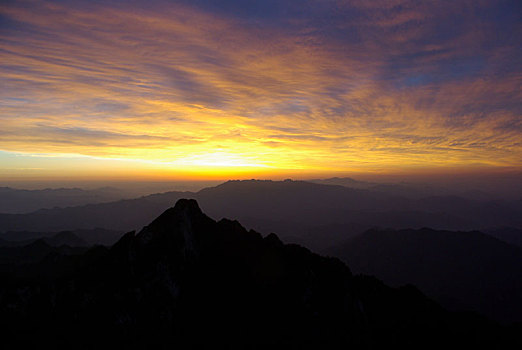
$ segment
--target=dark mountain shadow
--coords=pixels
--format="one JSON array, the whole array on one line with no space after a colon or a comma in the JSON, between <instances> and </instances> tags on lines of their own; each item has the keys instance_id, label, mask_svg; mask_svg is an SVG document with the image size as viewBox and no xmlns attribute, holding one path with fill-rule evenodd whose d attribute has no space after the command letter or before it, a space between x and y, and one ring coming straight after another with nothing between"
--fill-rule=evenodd
<instances>
[{"instance_id":1,"label":"dark mountain shadow","mask_svg":"<svg viewBox=\"0 0 522 350\"><path fill-rule=\"evenodd\" d=\"M0 263L21 263L38 262L50 254L53 253L65 255L72 255L84 252L87 248L83 247L72 247L67 245L53 246L48 243L45 239L38 239L26 245L20 246L4 246L0 247Z\"/></svg>"},{"instance_id":2,"label":"dark mountain shadow","mask_svg":"<svg viewBox=\"0 0 522 350\"><path fill-rule=\"evenodd\" d=\"M374 278L352 275L348 267L336 259L319 256L300 246L282 243L274 233L264 237L254 231L248 231L236 221L224 219L217 222L203 214L195 200L181 200L136 234L130 231L109 249L98 247L76 255L48 255L41 264L11 266L1 270L3 283L0 287L0 327L5 333L2 341L5 348L22 348L31 346L61 348L208 348L259 349L263 348L379 349L387 347L410 349L437 349L446 345L470 348L518 348L517 329L505 328L475 315L448 312L411 286L395 289L386 286ZM44 269L60 273L36 273Z\"/></svg>"},{"instance_id":3,"label":"dark mountain shadow","mask_svg":"<svg viewBox=\"0 0 522 350\"><path fill-rule=\"evenodd\" d=\"M519 229L511 227L499 227L501 228L488 229L483 232L505 242L511 244L522 247L522 229Z\"/></svg>"},{"instance_id":4,"label":"dark mountain shadow","mask_svg":"<svg viewBox=\"0 0 522 350\"><path fill-rule=\"evenodd\" d=\"M342 245L332 247L329 254L342 258L355 272L373 275L394 286L410 283L414 284L427 294L451 309L460 310L475 310L501 321L522 321L522 248L508 244L480 232L456 232L423 229L419 230L371 230L349 240Z\"/></svg>"},{"instance_id":5,"label":"dark mountain shadow","mask_svg":"<svg viewBox=\"0 0 522 350\"><path fill-rule=\"evenodd\" d=\"M11 231L1 234L0 235L0 246L21 246L26 245L38 239L42 239L52 246L68 245L73 247L76 246L82 246L103 245L110 246L112 245L123 236L124 232L120 231L109 230L98 228L93 229L84 229L68 231L52 232L18 231Z\"/></svg>"},{"instance_id":6,"label":"dark mountain shadow","mask_svg":"<svg viewBox=\"0 0 522 350\"><path fill-rule=\"evenodd\" d=\"M32 232L29 234L26 232L14 233L18 235L18 239L25 234L28 236L36 237L37 238L32 238L20 240L10 241L3 239L0 242L0 247L15 247L26 246L36 241L41 241L52 247L59 247L63 245L74 247L85 247L91 245L88 243L73 232L69 231L62 231L57 233L40 233ZM13 231L8 234L0 235L4 237L9 237L13 235Z\"/></svg>"},{"instance_id":7,"label":"dark mountain shadow","mask_svg":"<svg viewBox=\"0 0 522 350\"><path fill-rule=\"evenodd\" d=\"M88 243L84 240L76 235L72 232L68 231L62 231L53 236L48 238L44 238L44 241L48 244L52 246L58 246L67 245L73 247L77 247L88 246Z\"/></svg>"}]
</instances>

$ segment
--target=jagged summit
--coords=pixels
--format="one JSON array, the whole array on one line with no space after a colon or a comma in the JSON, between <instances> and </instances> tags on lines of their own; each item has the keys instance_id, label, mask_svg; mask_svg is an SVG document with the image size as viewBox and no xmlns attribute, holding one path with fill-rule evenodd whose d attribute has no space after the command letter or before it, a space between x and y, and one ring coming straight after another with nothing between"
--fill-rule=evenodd
<instances>
[{"instance_id":1,"label":"jagged summit","mask_svg":"<svg viewBox=\"0 0 522 350\"><path fill-rule=\"evenodd\" d=\"M148 226L154 225L158 223L166 220L170 221L172 220L179 219L182 217L198 217L204 215L195 199L180 199L176 202L175 206L170 208L165 211Z\"/></svg>"},{"instance_id":2,"label":"jagged summit","mask_svg":"<svg viewBox=\"0 0 522 350\"><path fill-rule=\"evenodd\" d=\"M177 211L188 211L196 213L202 214L202 212L199 206L197 201L194 199L179 199L176 203L173 209Z\"/></svg>"},{"instance_id":3,"label":"jagged summit","mask_svg":"<svg viewBox=\"0 0 522 350\"><path fill-rule=\"evenodd\" d=\"M172 222L170 221L180 220L183 218L194 218L202 216L205 216L201 210L196 200L192 199L180 199L176 202L175 206L170 208L165 211L148 226L153 226L165 221Z\"/></svg>"},{"instance_id":4,"label":"jagged summit","mask_svg":"<svg viewBox=\"0 0 522 350\"><path fill-rule=\"evenodd\" d=\"M142 229L136 238L142 243L147 243L153 240L162 240L164 244L168 241L172 243L192 245L196 242L196 235L199 235L199 231L203 230L216 223L202 212L196 200L192 199L179 199L174 206L168 209L157 218L150 224Z\"/></svg>"}]
</instances>

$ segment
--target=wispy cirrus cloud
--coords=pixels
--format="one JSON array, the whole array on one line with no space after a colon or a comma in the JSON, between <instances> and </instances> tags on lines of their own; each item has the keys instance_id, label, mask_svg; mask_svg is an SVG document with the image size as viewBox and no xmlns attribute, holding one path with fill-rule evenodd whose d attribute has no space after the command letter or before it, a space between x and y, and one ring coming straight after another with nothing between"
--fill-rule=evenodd
<instances>
[{"instance_id":1,"label":"wispy cirrus cloud","mask_svg":"<svg viewBox=\"0 0 522 350\"><path fill-rule=\"evenodd\" d=\"M94 3L28 1L4 4L0 8L2 25L0 35L0 124L0 149L15 152L72 153L97 157L138 159L193 166L206 156L248 160L248 164L278 168L346 171L425 166L522 166L521 124L522 108L522 53L518 41L522 33L517 2L467 1L438 2L398 1L373 2L361 1L281 1L248 2L238 1L154 2L145 4L120 2Z\"/></svg>"}]
</instances>

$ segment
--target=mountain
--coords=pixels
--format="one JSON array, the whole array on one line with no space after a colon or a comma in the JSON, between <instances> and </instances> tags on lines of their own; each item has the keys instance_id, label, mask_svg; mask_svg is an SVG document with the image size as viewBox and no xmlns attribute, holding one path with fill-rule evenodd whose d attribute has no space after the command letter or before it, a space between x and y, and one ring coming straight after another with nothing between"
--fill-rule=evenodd
<instances>
[{"instance_id":1,"label":"mountain","mask_svg":"<svg viewBox=\"0 0 522 350\"><path fill-rule=\"evenodd\" d=\"M522 247L522 229L519 229L511 227L500 227L502 228L489 229L483 232L507 243L508 243Z\"/></svg>"},{"instance_id":2,"label":"mountain","mask_svg":"<svg viewBox=\"0 0 522 350\"><path fill-rule=\"evenodd\" d=\"M88 246L88 243L76 235L72 232L68 231L64 231L48 236L43 234L34 239L30 239L15 241L11 241L4 239L0 239L0 247L6 247L25 246L30 244L36 241L41 241L52 247L59 247L65 245L72 247L77 247ZM7 234L2 236L8 236Z\"/></svg>"},{"instance_id":3,"label":"mountain","mask_svg":"<svg viewBox=\"0 0 522 350\"><path fill-rule=\"evenodd\" d=\"M493 200L497 199L514 200L520 200L522 197L522 172L507 172L505 173L491 173L475 174L455 173L450 176L429 176L425 177L419 176L403 176L400 181L393 177L389 177L386 182L382 182L383 178L378 182L361 181L346 177L337 177L325 179L319 179L307 180L315 183L346 186L352 188L363 189L416 199L433 196L456 196L468 199L481 200Z\"/></svg>"},{"instance_id":4,"label":"mountain","mask_svg":"<svg viewBox=\"0 0 522 350\"><path fill-rule=\"evenodd\" d=\"M192 196L200 202L203 209L213 217L226 217L232 215L248 226L264 232L276 231L285 239L290 236L301 237L304 231L312 232L318 227L329 225L349 226L368 229L377 226L382 227L401 228L408 227L415 228L430 227L439 229L466 230L495 226L498 222L511 223L513 227L522 227L522 201L485 201L471 200L455 196L434 196L417 199L396 196L365 190L354 189L341 186L316 184L302 181L230 181L215 187L203 189ZM308 245L308 241L301 241L296 243ZM341 230L338 239L343 239ZM361 233L352 231L347 234Z\"/></svg>"},{"instance_id":5,"label":"mountain","mask_svg":"<svg viewBox=\"0 0 522 350\"><path fill-rule=\"evenodd\" d=\"M56 246L52 246L43 239L39 239L22 246L14 246L8 245L0 246L0 263L23 263L38 262L50 254L54 253L55 254L67 255L81 253L87 249L80 247L71 247L66 245Z\"/></svg>"},{"instance_id":6,"label":"mountain","mask_svg":"<svg viewBox=\"0 0 522 350\"><path fill-rule=\"evenodd\" d=\"M42 210L27 214L0 214L0 231L54 231L101 228L119 231L126 231L136 229L151 221L172 203L181 198L193 198L198 200L204 210L213 218L236 217L248 227L264 232L277 232L283 240L305 245L315 250L323 250L336 242L343 242L349 236L353 236L373 227L410 228L432 227L436 229L457 230L469 230L490 227L508 226L522 229L522 201L481 201L452 196L437 196L415 199L366 190L330 185L324 185L301 181L271 181L249 180L245 181L229 181L218 186L204 189L198 192L169 192L128 200L66 208ZM335 232L327 231L327 227L339 229Z\"/></svg>"},{"instance_id":7,"label":"mountain","mask_svg":"<svg viewBox=\"0 0 522 350\"><path fill-rule=\"evenodd\" d=\"M113 201L121 199L127 196L124 191L113 188L107 187L91 190L86 190L78 188L66 188L34 190L16 189L8 187L0 187L0 213L22 214L32 212L44 208L65 207Z\"/></svg>"},{"instance_id":8,"label":"mountain","mask_svg":"<svg viewBox=\"0 0 522 350\"><path fill-rule=\"evenodd\" d=\"M36 232L55 231L74 230L78 229L85 230L100 228L117 231L127 231L144 225L162 212L167 207L185 194L189 197L193 193L175 192L168 192L161 194L151 195L134 199L122 200L106 203L91 204L73 207L47 209L43 209L27 214L0 214L0 231L32 231Z\"/></svg>"},{"instance_id":9,"label":"mountain","mask_svg":"<svg viewBox=\"0 0 522 350\"><path fill-rule=\"evenodd\" d=\"M427 183L403 182L388 182L384 183L360 181L347 177L334 177L332 178L307 180L310 182L321 184L338 185L356 189L364 189L376 192L395 196L399 196L414 199L419 199L434 196L459 196L467 199L482 200L491 200L496 198L495 196L480 190L480 186L475 189L463 189L459 186L450 186L436 185Z\"/></svg>"},{"instance_id":10,"label":"mountain","mask_svg":"<svg viewBox=\"0 0 522 350\"><path fill-rule=\"evenodd\" d=\"M51 237L43 239L46 243L52 246L59 246L66 245L74 247L87 246L88 244L84 240L77 236L73 232L67 231L62 231Z\"/></svg>"},{"instance_id":11,"label":"mountain","mask_svg":"<svg viewBox=\"0 0 522 350\"><path fill-rule=\"evenodd\" d=\"M217 222L202 213L196 201L182 199L137 233L129 232L110 249L96 248L75 257L53 256L44 260L46 269L64 271L61 275L39 274L37 279L31 279L30 266L40 272L42 264L12 266L8 269L0 269L4 283L0 285L0 328L4 331L3 344L6 348L42 347L65 348L199 348L259 349L264 348L378 349L386 347L410 349L436 349L448 344L460 347L484 349L493 347L516 348L521 345L515 331L474 315L449 313L411 286L395 289L386 286L374 278L352 275L349 268L337 259L319 256L300 246L282 243L274 233L264 237L252 230L248 231L236 221L224 219Z\"/></svg>"},{"instance_id":12,"label":"mountain","mask_svg":"<svg viewBox=\"0 0 522 350\"><path fill-rule=\"evenodd\" d=\"M9 231L0 235L0 246L21 246L26 245L38 239L42 239L52 246L68 245L71 246L81 246L104 245L109 246L115 243L125 233L121 231L107 230L98 228L92 229L81 229L69 231L49 232L23 231Z\"/></svg>"},{"instance_id":13,"label":"mountain","mask_svg":"<svg viewBox=\"0 0 522 350\"><path fill-rule=\"evenodd\" d=\"M428 229L418 230L370 230L330 250L331 255L339 257L349 265L355 272L373 275L394 287L409 283L416 285L424 292L447 307L460 310L475 310L498 320L522 322L522 248L508 244L480 232L461 232L439 231Z\"/></svg>"},{"instance_id":14,"label":"mountain","mask_svg":"<svg viewBox=\"0 0 522 350\"><path fill-rule=\"evenodd\" d=\"M0 247L6 247L25 246L37 241L41 241L52 247L59 247L64 245L72 247L85 247L94 244L91 244L86 241L73 232L69 231L62 231L57 233L51 232L52 233L26 232L11 232L1 235L3 239L0 239ZM5 238L10 238L13 237L17 240L8 240ZM23 237L30 237L32 238L23 239Z\"/></svg>"},{"instance_id":15,"label":"mountain","mask_svg":"<svg viewBox=\"0 0 522 350\"><path fill-rule=\"evenodd\" d=\"M318 184L335 185L343 186L355 189L368 189L375 186L379 185L378 183L363 181L356 180L348 177L332 177L334 178L320 179L312 179L307 181Z\"/></svg>"}]
</instances>

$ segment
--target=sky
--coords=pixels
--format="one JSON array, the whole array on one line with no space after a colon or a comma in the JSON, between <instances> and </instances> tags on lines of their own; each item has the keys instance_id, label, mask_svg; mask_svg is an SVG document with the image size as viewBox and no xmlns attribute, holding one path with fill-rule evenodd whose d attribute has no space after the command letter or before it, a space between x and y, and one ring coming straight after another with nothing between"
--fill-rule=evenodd
<instances>
[{"instance_id":1,"label":"sky","mask_svg":"<svg viewBox=\"0 0 522 350\"><path fill-rule=\"evenodd\" d=\"M141 179L201 179L259 177L309 177L363 174L486 172L522 171L522 3L518 1L410 1L396 0L380 1L278 0L104 1L1 1L0 6L0 179L112 178Z\"/></svg>"}]
</instances>

